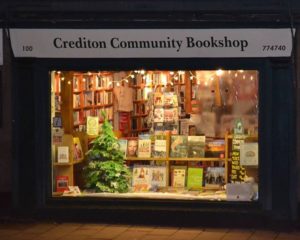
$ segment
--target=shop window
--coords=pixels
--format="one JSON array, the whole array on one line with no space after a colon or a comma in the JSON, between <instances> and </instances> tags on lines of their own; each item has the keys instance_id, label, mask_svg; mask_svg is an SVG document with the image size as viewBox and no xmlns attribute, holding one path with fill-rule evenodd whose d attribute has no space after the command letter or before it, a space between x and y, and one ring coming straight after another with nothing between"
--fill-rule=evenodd
<instances>
[{"instance_id":1,"label":"shop window","mask_svg":"<svg viewBox=\"0 0 300 240\"><path fill-rule=\"evenodd\" d=\"M254 201L258 199L258 168L259 164L258 153L258 87L259 75L257 70L168 70L134 70L130 71L101 71L97 72L61 71L51 71L52 180L53 197L82 196L133 198L154 198L195 200Z\"/></svg>"}]
</instances>

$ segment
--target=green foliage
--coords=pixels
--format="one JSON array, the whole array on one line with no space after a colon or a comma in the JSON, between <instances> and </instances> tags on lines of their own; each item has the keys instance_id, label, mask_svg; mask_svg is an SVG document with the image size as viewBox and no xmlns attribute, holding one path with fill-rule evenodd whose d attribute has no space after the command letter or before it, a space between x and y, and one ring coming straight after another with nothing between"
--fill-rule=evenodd
<instances>
[{"instance_id":1,"label":"green foliage","mask_svg":"<svg viewBox=\"0 0 300 240\"><path fill-rule=\"evenodd\" d=\"M130 173L124 161L124 154L120 150L120 146L117 139L114 134L112 126L107 120L104 114L105 120L102 126L102 130L100 135L92 142L93 146L87 153L87 155L90 161L84 170L85 173L86 187L97 192L111 192L109 193L118 192L123 193L128 192L129 186Z\"/></svg>"}]
</instances>

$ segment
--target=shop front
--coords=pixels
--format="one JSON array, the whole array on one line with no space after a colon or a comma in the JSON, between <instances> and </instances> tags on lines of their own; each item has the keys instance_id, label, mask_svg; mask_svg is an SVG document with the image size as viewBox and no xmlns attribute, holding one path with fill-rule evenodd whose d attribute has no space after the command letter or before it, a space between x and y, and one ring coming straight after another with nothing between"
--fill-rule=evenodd
<instances>
[{"instance_id":1,"label":"shop front","mask_svg":"<svg viewBox=\"0 0 300 240\"><path fill-rule=\"evenodd\" d=\"M15 161L18 177L15 194L16 206L29 206L41 213L68 214L87 219L100 214L117 219L123 214L128 218L144 213L154 216L180 216L193 222L197 215L223 217L229 214L260 217L268 219L291 219L295 217L292 169L295 163L295 127L294 92L291 60L293 41L292 32L290 28L210 29L151 29L9 29L14 60L15 126Z\"/></svg>"}]
</instances>

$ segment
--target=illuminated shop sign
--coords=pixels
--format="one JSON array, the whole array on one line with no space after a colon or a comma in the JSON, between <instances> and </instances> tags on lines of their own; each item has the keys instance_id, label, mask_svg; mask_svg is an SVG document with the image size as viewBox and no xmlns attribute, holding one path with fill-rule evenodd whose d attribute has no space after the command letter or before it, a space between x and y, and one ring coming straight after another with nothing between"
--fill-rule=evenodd
<instances>
[{"instance_id":1,"label":"illuminated shop sign","mask_svg":"<svg viewBox=\"0 0 300 240\"><path fill-rule=\"evenodd\" d=\"M292 33L291 29L104 29L91 29L87 30L77 29L10 29L10 34L12 46L15 57L61 58L197 58L209 58L250 57L287 57L291 56L292 46Z\"/></svg>"}]
</instances>

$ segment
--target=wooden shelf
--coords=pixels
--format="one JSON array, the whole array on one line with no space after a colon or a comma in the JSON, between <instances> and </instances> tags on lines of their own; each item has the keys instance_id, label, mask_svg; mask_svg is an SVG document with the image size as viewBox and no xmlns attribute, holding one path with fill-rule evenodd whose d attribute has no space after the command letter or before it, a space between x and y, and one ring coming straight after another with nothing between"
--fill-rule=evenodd
<instances>
[{"instance_id":1,"label":"wooden shelf","mask_svg":"<svg viewBox=\"0 0 300 240\"><path fill-rule=\"evenodd\" d=\"M209 161L207 162L216 161L224 161L227 159L223 158L187 158L174 158L170 157L162 158L157 158L153 157L147 158L131 157L127 157L126 160L135 161L153 161L151 160L158 161Z\"/></svg>"},{"instance_id":2,"label":"wooden shelf","mask_svg":"<svg viewBox=\"0 0 300 240\"><path fill-rule=\"evenodd\" d=\"M153 161L151 160L156 161L167 161L167 158L153 158L155 157L146 158L132 157L128 157L126 158L125 159L125 160L134 161Z\"/></svg>"},{"instance_id":3,"label":"wooden shelf","mask_svg":"<svg viewBox=\"0 0 300 240\"><path fill-rule=\"evenodd\" d=\"M187 157L185 158L181 158L169 157L168 160L171 161L225 161L225 158L204 158L206 157L202 158L191 158Z\"/></svg>"},{"instance_id":4,"label":"wooden shelf","mask_svg":"<svg viewBox=\"0 0 300 240\"><path fill-rule=\"evenodd\" d=\"M57 163L57 162L52 165L56 166L72 166L72 163Z\"/></svg>"},{"instance_id":5,"label":"wooden shelf","mask_svg":"<svg viewBox=\"0 0 300 240\"><path fill-rule=\"evenodd\" d=\"M77 164L82 163L84 160L84 158L82 158L80 159L75 161L74 159L73 163L74 165Z\"/></svg>"},{"instance_id":6,"label":"wooden shelf","mask_svg":"<svg viewBox=\"0 0 300 240\"><path fill-rule=\"evenodd\" d=\"M101 88L97 89L97 88L93 91L97 92L106 91L113 91L113 88Z\"/></svg>"},{"instance_id":7,"label":"wooden shelf","mask_svg":"<svg viewBox=\"0 0 300 240\"><path fill-rule=\"evenodd\" d=\"M149 128L144 128L140 129L132 129L131 132L135 132L144 131L148 131L151 129Z\"/></svg>"},{"instance_id":8,"label":"wooden shelf","mask_svg":"<svg viewBox=\"0 0 300 240\"><path fill-rule=\"evenodd\" d=\"M109 104L102 104L94 105L94 108L99 108L108 107L112 107L113 105L113 103Z\"/></svg>"},{"instance_id":9,"label":"wooden shelf","mask_svg":"<svg viewBox=\"0 0 300 240\"><path fill-rule=\"evenodd\" d=\"M134 118L143 117L145 117L149 115L147 114L138 114L136 115L131 116Z\"/></svg>"},{"instance_id":10,"label":"wooden shelf","mask_svg":"<svg viewBox=\"0 0 300 240\"><path fill-rule=\"evenodd\" d=\"M149 100L144 99L142 100L135 100L132 102L137 103L145 103Z\"/></svg>"}]
</instances>

